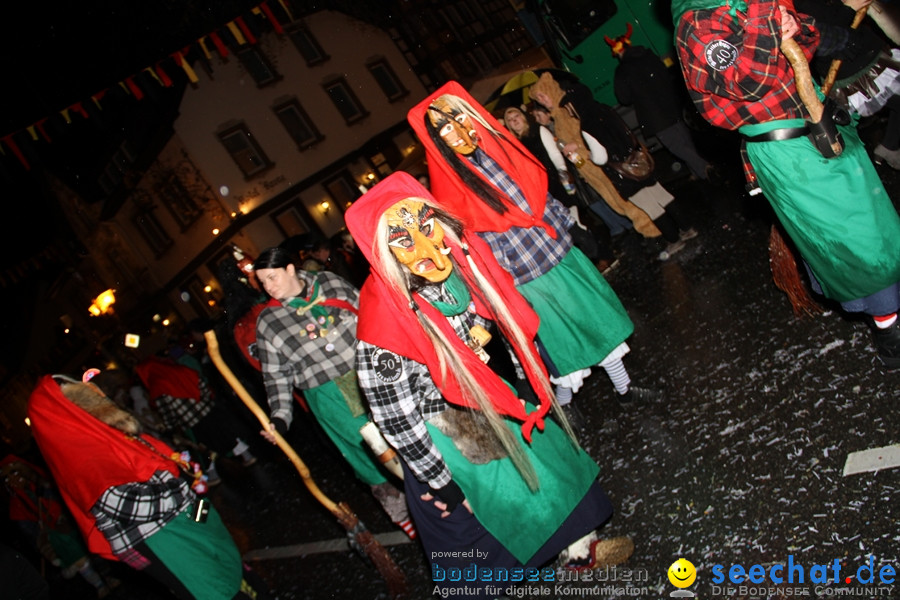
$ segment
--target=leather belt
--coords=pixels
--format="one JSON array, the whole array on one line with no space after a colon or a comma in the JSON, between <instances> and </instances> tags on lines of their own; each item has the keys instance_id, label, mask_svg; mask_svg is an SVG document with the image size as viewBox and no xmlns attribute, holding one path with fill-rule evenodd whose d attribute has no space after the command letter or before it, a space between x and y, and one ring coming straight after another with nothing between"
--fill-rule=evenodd
<instances>
[{"instance_id":1,"label":"leather belt","mask_svg":"<svg viewBox=\"0 0 900 600\"><path fill-rule=\"evenodd\" d=\"M809 129L807 125L802 127L775 129L765 133L753 136L744 136L745 141L752 142L781 141L805 136L809 134Z\"/></svg>"}]
</instances>

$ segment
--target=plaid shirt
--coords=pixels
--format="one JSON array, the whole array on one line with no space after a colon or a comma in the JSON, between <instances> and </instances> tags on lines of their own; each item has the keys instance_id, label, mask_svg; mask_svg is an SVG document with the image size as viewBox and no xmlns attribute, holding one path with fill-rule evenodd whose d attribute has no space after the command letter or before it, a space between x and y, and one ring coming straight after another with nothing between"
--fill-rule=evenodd
<instances>
[{"instance_id":1,"label":"plaid shirt","mask_svg":"<svg viewBox=\"0 0 900 600\"><path fill-rule=\"evenodd\" d=\"M329 382L354 369L357 316L347 309L331 306L324 307L334 322L319 323L309 310L301 315L287 304L293 299L287 299L279 306L265 308L260 314L257 323L257 346L272 418L280 418L290 427L293 410L293 388L310 389ZM360 292L348 282L326 270L312 274L298 269L297 274L306 284L308 290L318 280L320 295L327 299L341 299L358 308Z\"/></svg>"},{"instance_id":2,"label":"plaid shirt","mask_svg":"<svg viewBox=\"0 0 900 600\"><path fill-rule=\"evenodd\" d=\"M198 381L199 398L178 398L168 395L164 395L155 399L157 410L167 430L182 428L190 428L194 426L211 411L212 405L211 393L208 385L201 377Z\"/></svg>"},{"instance_id":3,"label":"plaid shirt","mask_svg":"<svg viewBox=\"0 0 900 600\"><path fill-rule=\"evenodd\" d=\"M711 10L687 11L681 18L677 28L676 47L687 87L700 114L713 125L733 131L746 124L755 124L784 119L807 118L808 114L797 92L792 68L779 49L781 34L779 2L772 0L749 0L746 13L731 16L726 6ZM818 41L818 32L812 27L813 19L805 15L801 18L794 13L802 30L794 37L809 61Z\"/></svg>"},{"instance_id":4,"label":"plaid shirt","mask_svg":"<svg viewBox=\"0 0 900 600\"><path fill-rule=\"evenodd\" d=\"M195 496L186 481L166 471L155 472L148 481L123 484L107 489L91 509L98 529L108 540L113 554L119 555L145 540L160 530L194 502Z\"/></svg>"},{"instance_id":5,"label":"plaid shirt","mask_svg":"<svg viewBox=\"0 0 900 600\"><path fill-rule=\"evenodd\" d=\"M501 266L512 275L517 286L528 282L547 272L564 258L573 245L568 231L574 224L574 220L564 205L548 194L543 218L557 233L557 239L551 238L543 227L538 226L525 228L513 227L501 232L481 231L477 233L490 247L494 256ZM479 148L470 157L470 161L489 181L510 198L520 209L530 212L530 207L520 189L508 174L502 170L496 162Z\"/></svg>"},{"instance_id":6,"label":"plaid shirt","mask_svg":"<svg viewBox=\"0 0 900 600\"><path fill-rule=\"evenodd\" d=\"M418 479L437 490L450 482L452 475L426 429L424 422L446 410L447 404L432 380L427 366L360 340L357 347L356 365L360 386L366 397L374 419L386 439L397 451ZM467 311L456 317L449 318L457 334L463 341L469 338L469 329L476 323L489 330L490 321ZM426 286L418 291L422 297L432 303L437 300L453 301L443 290L443 286ZM396 366L391 377L385 377L383 369L376 369L376 363L384 364L385 359L392 360Z\"/></svg>"}]
</instances>

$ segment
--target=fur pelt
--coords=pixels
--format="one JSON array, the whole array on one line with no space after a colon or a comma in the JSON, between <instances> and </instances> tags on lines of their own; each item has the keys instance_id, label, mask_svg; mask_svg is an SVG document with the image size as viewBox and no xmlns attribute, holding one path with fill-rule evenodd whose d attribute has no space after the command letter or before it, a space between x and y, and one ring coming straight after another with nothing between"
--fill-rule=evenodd
<instances>
[{"instance_id":1,"label":"fur pelt","mask_svg":"<svg viewBox=\"0 0 900 600\"><path fill-rule=\"evenodd\" d=\"M629 200L622 197L601 167L589 160L590 153L582 136L581 120L574 110L559 105L565 94L558 82L550 74L545 72L539 78L530 88L531 94L539 92L546 94L553 103L552 107L547 107L555 123L556 134L561 140L574 143L578 148L578 152L585 160L579 170L582 176L600 195L607 204L617 213L630 219L635 230L645 237L650 238L659 237L662 233L645 212Z\"/></svg>"},{"instance_id":2,"label":"fur pelt","mask_svg":"<svg viewBox=\"0 0 900 600\"><path fill-rule=\"evenodd\" d=\"M102 422L123 432L132 435L137 435L141 433L141 424L134 415L118 406L95 386L87 383L62 383L60 388L64 396L72 402Z\"/></svg>"},{"instance_id":3,"label":"fur pelt","mask_svg":"<svg viewBox=\"0 0 900 600\"><path fill-rule=\"evenodd\" d=\"M454 407L450 407L442 413L428 420L443 433L452 439L457 448L467 460L474 464L486 464L492 460L505 458L507 454L500 441L491 429L486 419L482 414L469 410Z\"/></svg>"}]
</instances>

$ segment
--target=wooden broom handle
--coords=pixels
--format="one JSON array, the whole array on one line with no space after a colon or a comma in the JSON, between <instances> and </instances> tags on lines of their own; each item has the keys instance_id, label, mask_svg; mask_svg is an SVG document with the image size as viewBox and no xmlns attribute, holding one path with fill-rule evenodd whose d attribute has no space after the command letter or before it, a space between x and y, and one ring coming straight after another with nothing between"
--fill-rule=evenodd
<instances>
[{"instance_id":1,"label":"wooden broom handle","mask_svg":"<svg viewBox=\"0 0 900 600\"><path fill-rule=\"evenodd\" d=\"M822 93L827 96L836 81L837 74L842 64L842 59L834 59L831 63L826 77L821 87ZM865 6L856 11L854 18L850 26L851 29L857 29L866 15L869 6Z\"/></svg>"}]
</instances>

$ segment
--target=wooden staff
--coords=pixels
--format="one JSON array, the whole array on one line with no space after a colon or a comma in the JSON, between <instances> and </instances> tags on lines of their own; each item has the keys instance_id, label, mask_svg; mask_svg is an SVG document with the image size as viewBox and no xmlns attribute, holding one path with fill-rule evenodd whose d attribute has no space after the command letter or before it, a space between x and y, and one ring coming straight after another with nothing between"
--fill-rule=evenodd
<instances>
[{"instance_id":1,"label":"wooden staff","mask_svg":"<svg viewBox=\"0 0 900 600\"><path fill-rule=\"evenodd\" d=\"M810 294L800 273L793 251L781 234L778 226L773 224L770 230L769 243L769 260L773 281L778 288L787 294L796 317L820 314L824 311ZM795 74L795 80L798 92L808 111L813 122L817 124L822 118L824 108L816 93L808 63L798 44L792 39L782 41L781 50L791 64ZM837 155L841 153L840 143L833 145Z\"/></svg>"},{"instance_id":2,"label":"wooden staff","mask_svg":"<svg viewBox=\"0 0 900 600\"><path fill-rule=\"evenodd\" d=\"M273 434L277 445L288 457L299 473L306 487L318 501L334 515L352 538L356 547L363 550L385 579L392 598L403 598L406 591L405 577L386 550L344 502L336 503L326 496L313 480L307 467L300 457L276 430ZM215 332L211 330L204 333L209 355L219 371L243 402L260 422L264 430L269 430L269 417L256 402L233 373L221 356Z\"/></svg>"},{"instance_id":3,"label":"wooden staff","mask_svg":"<svg viewBox=\"0 0 900 600\"><path fill-rule=\"evenodd\" d=\"M831 63L826 77L821 87L823 95L827 96L836 81L837 74L842 64L842 59L834 59ZM851 29L857 29L867 14L868 6L865 6L856 11L854 18L850 26Z\"/></svg>"}]
</instances>

